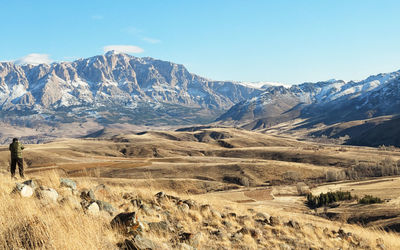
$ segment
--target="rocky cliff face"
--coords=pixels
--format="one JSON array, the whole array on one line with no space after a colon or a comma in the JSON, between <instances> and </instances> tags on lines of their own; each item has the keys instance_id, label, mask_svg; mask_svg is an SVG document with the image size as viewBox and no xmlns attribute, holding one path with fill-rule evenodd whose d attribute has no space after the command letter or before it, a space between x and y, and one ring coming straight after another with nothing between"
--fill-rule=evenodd
<instances>
[{"instance_id":1,"label":"rocky cliff face","mask_svg":"<svg viewBox=\"0 0 400 250\"><path fill-rule=\"evenodd\" d=\"M11 114L21 117L25 117L35 115L35 119L40 118L55 121L76 120L91 117L102 122L111 123L122 119L126 122L141 123L157 123L157 118L162 118L161 123L188 123L211 120L238 102L258 95L261 91L231 82L211 81L188 72L185 66L150 58L139 58L127 55L110 52L104 55L68 62L54 63L50 65L16 65L10 62L0 63L0 110L3 120Z\"/></svg>"},{"instance_id":2,"label":"rocky cliff face","mask_svg":"<svg viewBox=\"0 0 400 250\"><path fill-rule=\"evenodd\" d=\"M352 81L348 82L333 80L315 83L305 83L287 88L282 86L273 86L266 89L260 96L241 102L234 106L224 114L217 119L220 121L230 121L236 123L251 123L254 129L262 127L266 127L272 124L290 120L296 118L307 118L309 126L321 122L329 124L354 120L365 119L385 115L392 115L400 113L400 71L391 73L382 74L371 76L362 81L356 82Z\"/></svg>"}]
</instances>

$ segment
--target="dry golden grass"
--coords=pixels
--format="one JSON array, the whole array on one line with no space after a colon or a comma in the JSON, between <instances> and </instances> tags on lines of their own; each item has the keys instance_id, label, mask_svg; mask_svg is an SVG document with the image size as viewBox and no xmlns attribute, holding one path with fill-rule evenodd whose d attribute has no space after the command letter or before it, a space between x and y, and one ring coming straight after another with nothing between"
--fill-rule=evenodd
<instances>
[{"instance_id":1,"label":"dry golden grass","mask_svg":"<svg viewBox=\"0 0 400 250\"><path fill-rule=\"evenodd\" d=\"M395 161L400 159L400 152L384 152L368 148L331 146L300 142L282 137L263 135L252 132L224 128L192 132L153 132L141 135L131 135L115 137L111 140L83 140L71 139L40 145L26 145L25 159L29 166L26 173L43 185L57 189L61 196L80 200L67 190L59 187L59 175L70 177L77 181L79 189L88 188L92 189L101 183L107 186L107 191L96 193L97 198L111 203L119 212L137 211L145 229L142 235L158 244L158 248L180 248L179 232L188 232L198 236L195 244L198 249L263 249L279 249L287 246L299 249L313 247L326 249L337 248L362 248L337 237L329 236L332 230L337 231L341 228L358 236L365 245L374 249L382 239L386 249L400 249L400 239L398 235L327 220L307 214L302 197L297 196L295 183L304 181L311 186L319 185L325 178L327 170L343 170L356 162L371 163L382 161L389 156ZM49 249L113 249L126 238L110 228L109 223L112 217L105 213L95 216L87 214L81 209L59 203L48 205L35 198L22 198L10 194L15 184L7 175L0 174L0 249L35 247ZM211 208L207 210L193 209L184 212L172 201L159 202L153 195L162 190L183 200L190 199L201 205L209 204ZM283 222L293 220L301 224L301 229L295 229L284 224L272 226L259 224L252 218L258 211L280 217ZM156 232L148 229L148 223L168 220L173 232ZM142 200L153 212L147 213L133 206L129 199L123 199L125 193ZM245 176L249 181L249 188L225 181L224 176ZM6 147L0 147L0 165L2 170L7 169L9 153ZM246 232L236 238L235 234L243 228L255 231L251 233ZM279 185L266 187L274 181ZM387 184L374 183L387 188ZM372 190L367 186L358 186L365 189ZM219 140L228 143L221 146ZM222 235L215 235L219 229ZM165 211L171 214L170 218L166 215ZM236 217L228 215L235 212ZM227 148L228 144L235 147Z\"/></svg>"},{"instance_id":2,"label":"dry golden grass","mask_svg":"<svg viewBox=\"0 0 400 250\"><path fill-rule=\"evenodd\" d=\"M107 183L107 191L103 193L95 193L98 198L109 202L121 211L138 211L140 220L147 223L152 222L158 222L167 219L162 211L166 211L171 215L169 221L170 226L174 228L180 227L182 232L188 232L198 235L196 241L187 244L194 244L200 249L215 249L219 247L230 249L244 248L251 249L269 248L278 249L286 245L294 244L295 248L302 249L309 247L336 248L341 247L345 249L352 247L348 241L330 237L323 232L324 228L337 231L341 228L363 239L363 244L376 248L376 241L380 239L384 242L386 249L400 249L400 243L398 235L325 220L314 216L287 212L271 208L267 209L255 207L249 210L249 206L243 205L216 197L204 195L200 196L171 191L167 193L183 199L192 199L198 204L208 204L211 208L206 210L194 209L187 211L182 210L174 203L167 200L159 204L162 210L148 214L134 207L129 201L122 198L125 194L129 194L149 204L155 201L154 194L160 191L159 187L154 187L150 179L147 187L136 188L133 181L121 181L117 186L118 180L114 180ZM32 248L49 249L115 249L117 243L123 241L125 237L110 228L109 223L112 218L108 214L90 215L66 205L56 204L46 204L35 198L24 198L10 194L15 184L9 177L1 174L0 199L0 249ZM177 232L155 232L146 228L143 233L144 237L151 240L160 248L180 248ZM295 229L283 224L274 226L257 224L252 218L257 212L266 212L272 216L280 217L283 223L289 220L297 221L302 229ZM56 188L62 197L72 195L66 190L59 187L59 175L55 172L48 171L36 174L35 178L41 185ZM81 177L76 179L79 189L92 188L107 180L102 178ZM233 240L234 234L243 228L247 228L256 231L257 235L245 232L238 240ZM222 231L222 237L217 237L209 233L218 230ZM235 213L234 218L228 213Z\"/></svg>"}]
</instances>

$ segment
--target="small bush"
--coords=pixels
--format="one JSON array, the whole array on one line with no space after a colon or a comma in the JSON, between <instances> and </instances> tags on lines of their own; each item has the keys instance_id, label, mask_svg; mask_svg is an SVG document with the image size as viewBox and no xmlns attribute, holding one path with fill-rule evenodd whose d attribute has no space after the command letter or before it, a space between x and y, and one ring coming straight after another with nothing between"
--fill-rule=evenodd
<instances>
[{"instance_id":1,"label":"small bush","mask_svg":"<svg viewBox=\"0 0 400 250\"><path fill-rule=\"evenodd\" d=\"M335 192L321 193L320 195L316 196L309 194L307 195L307 199L306 203L308 207L312 208L316 208L328 205L329 204L340 201L348 200L352 200L356 198L357 197L352 196L350 192L337 191Z\"/></svg>"},{"instance_id":2,"label":"small bush","mask_svg":"<svg viewBox=\"0 0 400 250\"><path fill-rule=\"evenodd\" d=\"M375 197L371 195L365 195L365 196L357 202L360 204L370 204L381 203L384 201L378 197Z\"/></svg>"}]
</instances>

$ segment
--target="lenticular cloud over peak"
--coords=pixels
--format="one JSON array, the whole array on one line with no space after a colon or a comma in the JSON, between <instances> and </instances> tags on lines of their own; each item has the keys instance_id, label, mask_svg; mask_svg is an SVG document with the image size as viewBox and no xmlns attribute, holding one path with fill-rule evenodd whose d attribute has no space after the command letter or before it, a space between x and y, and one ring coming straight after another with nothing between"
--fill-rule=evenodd
<instances>
[{"instance_id":1,"label":"lenticular cloud over peak","mask_svg":"<svg viewBox=\"0 0 400 250\"><path fill-rule=\"evenodd\" d=\"M53 61L49 58L51 57L47 54L43 54L33 53L25 56L16 60L15 61L16 64L24 65L25 64L35 65L44 64L49 64Z\"/></svg>"},{"instance_id":2,"label":"lenticular cloud over peak","mask_svg":"<svg viewBox=\"0 0 400 250\"><path fill-rule=\"evenodd\" d=\"M119 53L141 53L145 51L141 48L137 46L131 45L109 45L104 47L103 48L104 53L111 51L113 51Z\"/></svg>"}]
</instances>

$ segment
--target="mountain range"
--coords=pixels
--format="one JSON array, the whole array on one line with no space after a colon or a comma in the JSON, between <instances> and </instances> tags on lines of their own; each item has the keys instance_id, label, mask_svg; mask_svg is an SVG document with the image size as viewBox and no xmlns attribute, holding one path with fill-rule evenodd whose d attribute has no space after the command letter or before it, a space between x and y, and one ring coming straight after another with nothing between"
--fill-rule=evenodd
<instances>
[{"instance_id":1,"label":"mountain range","mask_svg":"<svg viewBox=\"0 0 400 250\"><path fill-rule=\"evenodd\" d=\"M397 116L400 112L400 71L375 75L360 81L351 81L333 80L287 86L269 82L255 82L213 81L191 73L182 65L147 57L141 58L111 51L105 54L75 61L35 65L19 65L12 62L0 62L0 119L2 123L31 128L45 125L50 127L76 123L80 124L92 122L104 127L116 124L130 124L152 126L203 124L213 123L265 131L276 125L301 120L289 130L309 129L307 136L325 136L335 138L346 136L350 138L348 143L364 145L380 145L376 138L386 137L384 143L400 145L399 136L381 135L382 131L396 133L400 120Z\"/></svg>"},{"instance_id":2,"label":"mountain range","mask_svg":"<svg viewBox=\"0 0 400 250\"><path fill-rule=\"evenodd\" d=\"M396 145L400 146L400 139L395 126L400 125L400 121L397 117L400 112L400 71L390 73L384 73L371 76L361 81L352 81L332 80L314 83L305 83L288 87L280 86L271 86L264 89L263 93L256 97L238 103L217 119L220 123L237 125L247 129L256 130L267 129L281 123L297 120L302 120L289 130L293 131L304 128L310 129L322 124L321 129L308 134L312 136L326 136L336 138L344 136L350 137L349 143L360 145L370 145L377 146L383 144Z\"/></svg>"},{"instance_id":3,"label":"mountain range","mask_svg":"<svg viewBox=\"0 0 400 250\"><path fill-rule=\"evenodd\" d=\"M235 104L243 100L257 96L261 90L232 82L224 81L212 81L188 72L186 68L182 65L150 58L139 58L113 51L102 55L70 62L34 65L18 65L11 62L0 62L0 114L3 119L16 121L42 120L48 122L63 122L80 121L91 118L104 124L119 122L126 122L136 124L190 124L198 122L202 123L211 121Z\"/></svg>"}]
</instances>

